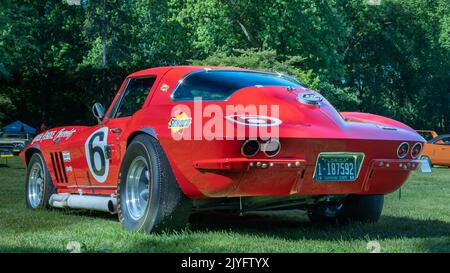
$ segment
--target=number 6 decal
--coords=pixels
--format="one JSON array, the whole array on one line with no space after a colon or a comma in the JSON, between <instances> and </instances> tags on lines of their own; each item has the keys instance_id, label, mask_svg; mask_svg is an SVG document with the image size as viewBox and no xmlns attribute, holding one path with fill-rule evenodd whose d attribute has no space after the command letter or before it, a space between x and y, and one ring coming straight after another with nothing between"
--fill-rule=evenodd
<instances>
[{"instance_id":1,"label":"number 6 decal","mask_svg":"<svg viewBox=\"0 0 450 273\"><path fill-rule=\"evenodd\" d=\"M100 183L104 183L108 175L109 167L109 160L106 159L105 152L105 147L107 144L108 129L106 126L95 131L87 140L85 144L85 149L86 157L89 169L94 178Z\"/></svg>"}]
</instances>

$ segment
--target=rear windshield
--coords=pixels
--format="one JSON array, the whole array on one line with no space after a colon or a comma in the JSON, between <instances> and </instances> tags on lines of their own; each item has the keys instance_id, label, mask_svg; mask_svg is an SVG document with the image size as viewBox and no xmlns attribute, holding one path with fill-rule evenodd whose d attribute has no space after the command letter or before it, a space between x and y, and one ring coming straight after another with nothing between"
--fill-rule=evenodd
<instances>
[{"instance_id":1,"label":"rear windshield","mask_svg":"<svg viewBox=\"0 0 450 273\"><path fill-rule=\"evenodd\" d=\"M234 71L212 70L203 70L205 71L195 72L185 78L178 86L172 96L173 100L192 100L195 98L200 97L204 100L225 100L238 90L247 87L260 85L261 86L282 86L301 87L300 83L294 79L283 75L269 73L248 71Z\"/></svg>"}]
</instances>

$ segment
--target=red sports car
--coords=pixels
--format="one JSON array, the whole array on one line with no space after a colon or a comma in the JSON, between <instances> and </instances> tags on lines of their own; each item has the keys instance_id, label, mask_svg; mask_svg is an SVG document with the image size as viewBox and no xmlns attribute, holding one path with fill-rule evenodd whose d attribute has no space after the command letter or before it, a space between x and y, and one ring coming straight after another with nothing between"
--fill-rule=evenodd
<instances>
[{"instance_id":1,"label":"red sports car","mask_svg":"<svg viewBox=\"0 0 450 273\"><path fill-rule=\"evenodd\" d=\"M86 209L117 213L124 228L148 232L183 226L191 213L208 210L241 213L251 211L290 209L306 210L312 222L347 221L375 222L379 219L383 205L384 195L398 189L407 179L411 171L418 169L424 139L408 126L388 118L372 114L339 112L320 94L304 87L294 78L281 74L235 68L179 66L153 68L133 73L127 77L107 111L98 102L92 107L99 124L94 126L66 126L51 129L36 136L20 156L27 167L26 190L26 205L33 210L51 207Z\"/></svg>"}]
</instances>

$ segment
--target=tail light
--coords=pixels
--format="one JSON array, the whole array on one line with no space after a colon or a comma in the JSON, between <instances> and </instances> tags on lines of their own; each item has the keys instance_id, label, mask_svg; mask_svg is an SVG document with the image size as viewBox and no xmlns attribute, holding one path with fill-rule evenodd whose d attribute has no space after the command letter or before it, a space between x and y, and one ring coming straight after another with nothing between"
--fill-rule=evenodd
<instances>
[{"instance_id":1,"label":"tail light","mask_svg":"<svg viewBox=\"0 0 450 273\"><path fill-rule=\"evenodd\" d=\"M397 154L398 158L402 158L406 157L407 153L408 154L410 146L409 145L407 142L404 142L400 144L397 150Z\"/></svg>"},{"instance_id":2,"label":"tail light","mask_svg":"<svg viewBox=\"0 0 450 273\"><path fill-rule=\"evenodd\" d=\"M259 141L255 140L246 140L242 146L241 149L242 156L243 155L247 157L252 157L256 155L260 150L260 145Z\"/></svg>"},{"instance_id":3,"label":"tail light","mask_svg":"<svg viewBox=\"0 0 450 273\"><path fill-rule=\"evenodd\" d=\"M411 150L411 156L414 160L415 159L419 157L422 150L422 145L421 143L418 143L414 144L414 145Z\"/></svg>"},{"instance_id":4,"label":"tail light","mask_svg":"<svg viewBox=\"0 0 450 273\"><path fill-rule=\"evenodd\" d=\"M279 141L277 140L271 140L263 144L262 149L262 150L267 157L273 157L277 155L280 151L281 149L281 145Z\"/></svg>"}]
</instances>

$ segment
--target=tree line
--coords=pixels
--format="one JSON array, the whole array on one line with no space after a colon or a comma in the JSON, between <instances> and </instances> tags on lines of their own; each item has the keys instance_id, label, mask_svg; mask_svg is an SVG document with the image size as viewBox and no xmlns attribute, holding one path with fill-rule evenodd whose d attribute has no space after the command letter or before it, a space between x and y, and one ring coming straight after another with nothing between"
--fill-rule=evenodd
<instances>
[{"instance_id":1,"label":"tree line","mask_svg":"<svg viewBox=\"0 0 450 273\"><path fill-rule=\"evenodd\" d=\"M145 68L166 65L196 64L213 65L229 65L283 72L297 77L303 84L324 94L339 110L368 112L387 116L404 122L415 128L435 129L441 133L450 132L450 6L447 0L381 0L378 6L375 1L361 0L101 0L81 0L79 5L69 5L67 0L42 1L22 0L0 0L0 123L5 124L18 119L37 127L42 123L51 126L66 124L89 124L95 122L90 113L90 107L96 100L108 106L126 74Z\"/></svg>"}]
</instances>

